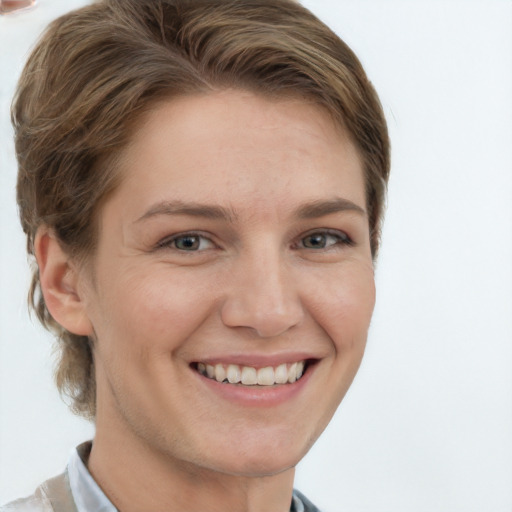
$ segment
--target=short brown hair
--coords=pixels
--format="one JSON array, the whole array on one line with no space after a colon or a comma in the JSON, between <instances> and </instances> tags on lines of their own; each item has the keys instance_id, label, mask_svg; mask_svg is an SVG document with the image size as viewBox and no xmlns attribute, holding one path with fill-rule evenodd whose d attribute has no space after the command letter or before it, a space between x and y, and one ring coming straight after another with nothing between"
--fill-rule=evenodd
<instances>
[{"instance_id":1,"label":"short brown hair","mask_svg":"<svg viewBox=\"0 0 512 512\"><path fill-rule=\"evenodd\" d=\"M96 237L96 216L103 202L119 181L114 160L128 140L140 116L159 100L227 88L247 89L268 96L299 96L314 102L327 110L352 138L359 151L364 167L372 253L377 253L389 165L389 143L385 119L377 96L358 59L346 44L308 10L292 0L103 0L65 15L51 23L31 55L21 76L12 110L19 170L17 192L21 220L31 255L37 229L43 224L51 228L71 257L87 256L94 252ZM59 390L70 397L73 411L92 419L95 415L95 383L91 340L71 333L60 327L47 310L40 288L39 273L35 267L29 300L43 325L58 336L61 350L55 377Z\"/></svg>"}]
</instances>

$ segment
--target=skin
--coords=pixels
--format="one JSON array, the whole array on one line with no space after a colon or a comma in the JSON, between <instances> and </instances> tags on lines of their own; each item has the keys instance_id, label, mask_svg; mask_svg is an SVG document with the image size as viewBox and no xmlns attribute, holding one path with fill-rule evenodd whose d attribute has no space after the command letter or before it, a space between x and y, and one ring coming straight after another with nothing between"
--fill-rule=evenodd
<instances>
[{"instance_id":1,"label":"skin","mask_svg":"<svg viewBox=\"0 0 512 512\"><path fill-rule=\"evenodd\" d=\"M99 243L91 262L92 270L78 267L63 253L51 231L41 228L36 243L43 292L52 315L70 331L93 337L97 391L97 430L89 463L91 473L118 509L129 511L289 511L295 466L327 425L354 378L362 358L375 299L374 278L361 163L353 143L323 110L302 100L269 100L245 91L230 90L176 99L157 105L144 119L121 157L122 182L104 206L100 216ZM302 380L273 390L215 383L196 372L196 362L244 362L259 367L305 359L312 361Z\"/></svg>"}]
</instances>

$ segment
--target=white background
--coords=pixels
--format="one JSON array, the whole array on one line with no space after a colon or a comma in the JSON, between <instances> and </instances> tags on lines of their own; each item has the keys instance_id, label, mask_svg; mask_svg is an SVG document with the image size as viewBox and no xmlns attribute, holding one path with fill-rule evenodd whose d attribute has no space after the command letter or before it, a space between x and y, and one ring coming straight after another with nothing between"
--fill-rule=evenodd
<instances>
[{"instance_id":1,"label":"white background","mask_svg":"<svg viewBox=\"0 0 512 512\"><path fill-rule=\"evenodd\" d=\"M360 57L381 96L389 124L393 146L393 162L384 239L377 272L378 301L365 360L353 386L328 429L299 467L296 485L326 512L512 512L512 3L507 0L464 1L304 0L305 4L331 25ZM51 338L27 316L25 302L28 276L23 237L18 223L14 195L16 169L8 119L10 97L27 51L50 18L84 4L86 0L42 0L35 10L0 20L0 503L28 493L44 479L63 470L71 447L92 436L92 426L68 413L52 384Z\"/></svg>"}]
</instances>

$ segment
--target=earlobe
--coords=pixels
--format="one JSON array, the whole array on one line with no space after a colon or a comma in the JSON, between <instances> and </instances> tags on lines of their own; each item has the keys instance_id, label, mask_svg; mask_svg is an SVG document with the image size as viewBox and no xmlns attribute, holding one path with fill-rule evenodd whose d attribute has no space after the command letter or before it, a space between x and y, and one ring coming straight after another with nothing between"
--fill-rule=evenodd
<instances>
[{"instance_id":1,"label":"earlobe","mask_svg":"<svg viewBox=\"0 0 512 512\"><path fill-rule=\"evenodd\" d=\"M35 253L39 271L41 289L48 310L56 322L73 334L88 336L93 334L92 325L87 315L84 301L79 289L79 280L80 276L78 270L61 246L54 233L45 226L38 228L34 244Z\"/></svg>"}]
</instances>

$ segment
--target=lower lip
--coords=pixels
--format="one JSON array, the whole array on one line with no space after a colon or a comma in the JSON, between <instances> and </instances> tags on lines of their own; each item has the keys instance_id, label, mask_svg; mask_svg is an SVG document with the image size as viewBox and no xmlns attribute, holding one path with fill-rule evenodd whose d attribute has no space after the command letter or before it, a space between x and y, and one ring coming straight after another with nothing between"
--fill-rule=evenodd
<instances>
[{"instance_id":1,"label":"lower lip","mask_svg":"<svg viewBox=\"0 0 512 512\"><path fill-rule=\"evenodd\" d=\"M276 406L294 399L304 388L307 384L314 369L315 364L308 364L304 373L298 381L292 383L270 386L245 386L241 384L236 384L222 383L204 376L196 370L193 370L202 383L207 386L210 391L218 395L222 398L238 405L250 407L269 407Z\"/></svg>"}]
</instances>

